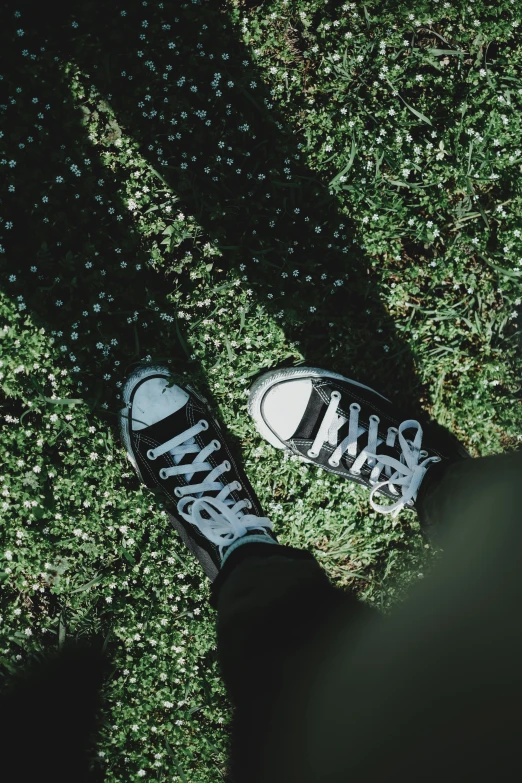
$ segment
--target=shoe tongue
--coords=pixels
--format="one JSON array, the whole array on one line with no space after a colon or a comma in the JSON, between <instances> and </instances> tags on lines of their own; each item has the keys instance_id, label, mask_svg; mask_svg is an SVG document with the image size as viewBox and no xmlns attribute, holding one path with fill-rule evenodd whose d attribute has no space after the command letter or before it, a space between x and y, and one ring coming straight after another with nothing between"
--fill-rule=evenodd
<instances>
[{"instance_id":1,"label":"shoe tongue","mask_svg":"<svg viewBox=\"0 0 522 783\"><path fill-rule=\"evenodd\" d=\"M318 391L314 383L313 390L309 398L308 403L301 421L291 439L315 439L329 406L331 393L339 387L321 382L321 395ZM339 444L348 433L349 429L349 418L347 417L345 422L338 431L337 435ZM326 403L323 398L326 394L327 399Z\"/></svg>"},{"instance_id":2,"label":"shoe tongue","mask_svg":"<svg viewBox=\"0 0 522 783\"><path fill-rule=\"evenodd\" d=\"M191 428L190 424L187 420L186 408L184 406L182 409L173 413L161 420L149 426L138 431L141 437L146 437L161 445L172 439L174 437ZM176 465L192 462L196 457L196 453L190 452L174 459ZM201 483L203 474L199 472L194 474L188 484L193 484ZM195 442L194 435L190 439L193 443Z\"/></svg>"},{"instance_id":3,"label":"shoe tongue","mask_svg":"<svg viewBox=\"0 0 522 783\"><path fill-rule=\"evenodd\" d=\"M187 417L186 406L177 411L147 427L137 430L136 434L150 438L156 441L160 444L164 443L172 438L176 435L190 428L191 424L187 421Z\"/></svg>"},{"instance_id":4,"label":"shoe tongue","mask_svg":"<svg viewBox=\"0 0 522 783\"><path fill-rule=\"evenodd\" d=\"M328 406L318 393L314 385L311 393L303 416L295 432L291 437L291 440L300 439L307 440L315 437L322 422Z\"/></svg>"}]
</instances>

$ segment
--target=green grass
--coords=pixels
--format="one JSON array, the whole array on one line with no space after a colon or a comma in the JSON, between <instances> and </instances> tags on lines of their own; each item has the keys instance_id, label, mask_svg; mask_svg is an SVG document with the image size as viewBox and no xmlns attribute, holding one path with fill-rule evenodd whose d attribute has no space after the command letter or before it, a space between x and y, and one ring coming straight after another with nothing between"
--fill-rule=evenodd
<instances>
[{"instance_id":1,"label":"green grass","mask_svg":"<svg viewBox=\"0 0 522 783\"><path fill-rule=\"evenodd\" d=\"M430 567L437 555L424 545L415 511L403 511L396 521L372 511L367 491L278 453L258 436L246 411L246 394L252 377L264 369L302 364L323 367L368 384L416 415L423 409L455 433L475 457L516 449L522 437L520 330L522 257L520 5L514 2L346 3L272 0L249 10L246 2L117 3L97 5L90 0L50 20L45 3L40 11L1 11L0 134L1 565L0 660L7 673L74 638L103 637L115 669L104 691L104 720L93 754L93 767L110 783L144 780L208 783L225 778L230 707L217 667L214 622L206 578L170 528L152 493L139 484L117 436L122 379L138 361L165 362L207 391L243 455L244 467L281 542L312 551L333 581L387 612Z\"/></svg>"}]
</instances>

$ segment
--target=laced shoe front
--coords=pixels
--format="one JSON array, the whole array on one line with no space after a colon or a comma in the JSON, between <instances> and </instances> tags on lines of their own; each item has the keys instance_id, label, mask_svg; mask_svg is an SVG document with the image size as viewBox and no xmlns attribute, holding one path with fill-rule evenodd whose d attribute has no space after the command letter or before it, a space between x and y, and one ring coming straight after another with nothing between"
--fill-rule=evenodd
<instances>
[{"instance_id":1,"label":"laced shoe front","mask_svg":"<svg viewBox=\"0 0 522 783\"><path fill-rule=\"evenodd\" d=\"M211 581L217 576L225 551L242 536L251 536L253 541L270 539L277 542L270 519L264 516L254 491L246 475L236 462L219 423L213 415L206 400L187 384L182 382L167 388L171 374L167 367L141 367L126 380L123 396L126 406L121 412L120 431L130 461L143 483L156 492L165 505L170 520L191 552L197 556Z\"/></svg>"},{"instance_id":2,"label":"laced shoe front","mask_svg":"<svg viewBox=\"0 0 522 783\"><path fill-rule=\"evenodd\" d=\"M340 375L318 368L287 368L263 373L250 388L248 409L260 434L276 447L297 455L302 459L370 489L370 504L375 511L396 517L404 507L413 508L423 481L432 464L446 460L451 461L471 456L451 433L443 433L439 425L406 417L390 400L369 387ZM390 505L380 505L374 501L374 495L383 495L395 501ZM407 438L404 433L411 429L416 430L414 437Z\"/></svg>"},{"instance_id":3,"label":"laced shoe front","mask_svg":"<svg viewBox=\"0 0 522 783\"><path fill-rule=\"evenodd\" d=\"M429 458L427 450L420 450L423 432L418 421L410 419L402 422L399 427L389 426L387 430L386 446L394 449L398 437L400 452L400 460L381 452L377 455L377 449L383 442L378 433L379 417L372 413L369 417L369 426L367 432L367 445L359 451L358 436L367 431L363 426L360 433L359 424L360 404L351 402L349 419L337 413L342 393L332 390L329 404L312 445L305 454L314 461L327 441L328 447L336 446L327 461L330 467L338 469L344 457L349 474L354 477L360 476L365 465L372 469L367 479L371 489L369 503L375 511L386 514L391 514L395 518L403 507L413 505L422 481L430 463L440 462L442 458L436 455ZM399 499L392 505L379 505L372 499L384 486ZM338 444L338 432L347 421L349 426L348 435ZM404 437L403 432L411 428L416 428L417 432L413 441ZM383 471L387 477L384 481L378 482ZM399 492L398 487L403 487L403 492Z\"/></svg>"}]
</instances>

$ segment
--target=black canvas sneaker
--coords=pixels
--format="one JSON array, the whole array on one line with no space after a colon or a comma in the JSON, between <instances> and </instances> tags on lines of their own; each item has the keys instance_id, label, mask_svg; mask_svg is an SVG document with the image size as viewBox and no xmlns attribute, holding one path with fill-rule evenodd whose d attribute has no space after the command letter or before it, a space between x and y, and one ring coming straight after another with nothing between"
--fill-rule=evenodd
<instances>
[{"instance_id":1,"label":"black canvas sneaker","mask_svg":"<svg viewBox=\"0 0 522 783\"><path fill-rule=\"evenodd\" d=\"M278 543L270 519L264 516L254 491L243 470L236 464L220 425L211 411L207 400L184 381L172 374L167 366L139 366L126 380L123 391L124 408L120 413L120 433L129 459L141 481L160 496L171 522L190 551L197 557L210 580L214 581L229 550L242 536L249 536L252 542Z\"/></svg>"},{"instance_id":2,"label":"black canvas sneaker","mask_svg":"<svg viewBox=\"0 0 522 783\"><path fill-rule=\"evenodd\" d=\"M260 434L276 448L298 455L301 459L370 489L370 504L375 511L396 517L403 507L414 508L424 478L433 465L440 462L451 462L471 456L457 438L426 417L422 423L409 417L387 398L369 387L341 375L318 368L299 367L268 371L255 380L249 391L248 409ZM393 504L379 505L373 500L374 495L390 498Z\"/></svg>"}]
</instances>

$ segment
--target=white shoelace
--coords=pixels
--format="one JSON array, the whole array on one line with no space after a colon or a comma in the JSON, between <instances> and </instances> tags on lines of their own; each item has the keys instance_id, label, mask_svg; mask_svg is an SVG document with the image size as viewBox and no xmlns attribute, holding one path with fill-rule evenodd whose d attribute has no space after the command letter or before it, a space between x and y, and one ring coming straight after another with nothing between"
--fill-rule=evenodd
<instances>
[{"instance_id":1,"label":"white shoelace","mask_svg":"<svg viewBox=\"0 0 522 783\"><path fill-rule=\"evenodd\" d=\"M176 497L182 498L177 505L178 512L186 521L195 525L207 539L219 546L219 555L223 557L223 550L249 530L256 529L266 532L266 528L273 529L270 519L242 513L244 508L252 508L251 502L246 499L234 503L234 499L226 497L234 490L241 490L241 485L238 481L225 485L215 479L232 468L228 460L215 468L205 460L222 446L218 440L214 440L201 450L193 437L210 426L205 420L200 420L197 424L155 448L147 452L148 459L153 460L167 452L173 455L176 466L160 470L160 476L165 479L171 476L184 475L188 483L196 472L211 471L202 483L184 487L176 487L174 491ZM197 456L191 463L179 465L183 455L196 452ZM206 491L222 489L216 497L201 497ZM211 519L204 518L201 513L204 510L210 515ZM186 513L185 509L192 502L190 512Z\"/></svg>"},{"instance_id":2,"label":"white shoelace","mask_svg":"<svg viewBox=\"0 0 522 783\"><path fill-rule=\"evenodd\" d=\"M369 416L368 444L354 461L350 472L359 475L366 460L373 469L369 480L373 488L370 494L370 504L374 510L386 514L391 513L395 519L405 505L412 505L417 496L419 488L431 462L440 462L440 457L434 456L419 463L419 459L428 457L428 452L420 449L422 438L422 428L417 420L407 420L401 423L399 429L389 426L386 445L394 447L397 433L402 450L401 461L384 454L376 454L377 446L383 442L383 438L378 438L378 429L379 417L373 414ZM366 431L364 427L359 425L359 414L361 406L354 402L350 406L349 433L338 446L338 431L349 419L337 414L341 393L333 391L331 396L329 405L314 442L307 453L310 458L316 458L327 438L329 444L337 447L327 462L333 467L337 467L345 450L351 458L357 456L357 439ZM391 493L399 495L394 484L403 487L402 496L395 504L388 506L379 505L373 501L373 496L381 487L388 485ZM403 437L402 432L411 427L418 427L414 442ZM380 483L376 483L384 467L388 479ZM392 467L395 471L392 476Z\"/></svg>"}]
</instances>

